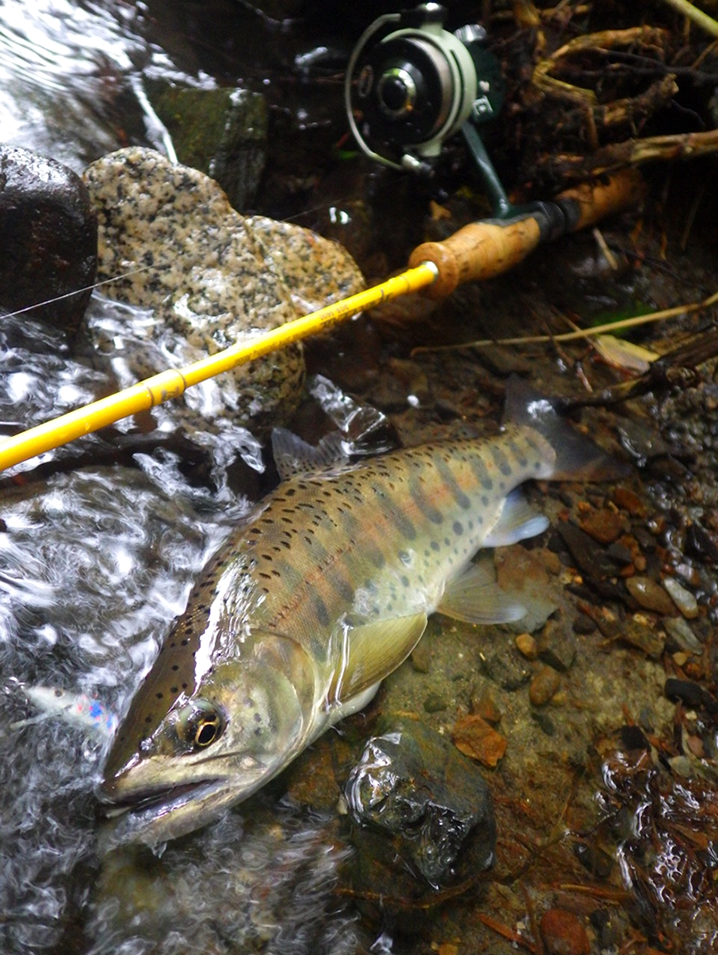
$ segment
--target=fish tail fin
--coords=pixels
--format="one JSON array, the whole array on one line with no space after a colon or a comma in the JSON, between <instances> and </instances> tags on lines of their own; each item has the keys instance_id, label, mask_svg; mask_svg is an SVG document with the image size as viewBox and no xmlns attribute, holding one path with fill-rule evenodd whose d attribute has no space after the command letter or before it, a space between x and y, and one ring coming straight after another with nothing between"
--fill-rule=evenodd
<instances>
[{"instance_id":1,"label":"fish tail fin","mask_svg":"<svg viewBox=\"0 0 718 955\"><path fill-rule=\"evenodd\" d=\"M620 479L630 473L630 466L610 456L589 438L577 431L558 411L554 402L534 389L515 374L507 382L504 422L534 429L549 443L555 454L555 460L550 472L546 476L549 480L599 481Z\"/></svg>"}]
</instances>

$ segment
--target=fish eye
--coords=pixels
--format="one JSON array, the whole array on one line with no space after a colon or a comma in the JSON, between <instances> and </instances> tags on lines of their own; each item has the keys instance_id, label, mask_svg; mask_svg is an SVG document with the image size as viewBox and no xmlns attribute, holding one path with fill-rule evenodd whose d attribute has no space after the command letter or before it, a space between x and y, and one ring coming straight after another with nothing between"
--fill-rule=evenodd
<instances>
[{"instance_id":1,"label":"fish eye","mask_svg":"<svg viewBox=\"0 0 718 955\"><path fill-rule=\"evenodd\" d=\"M184 707L180 712L177 723L177 729L180 736L184 741L197 749L205 749L220 738L224 730L225 722L222 714L216 706L205 700L197 700Z\"/></svg>"}]
</instances>

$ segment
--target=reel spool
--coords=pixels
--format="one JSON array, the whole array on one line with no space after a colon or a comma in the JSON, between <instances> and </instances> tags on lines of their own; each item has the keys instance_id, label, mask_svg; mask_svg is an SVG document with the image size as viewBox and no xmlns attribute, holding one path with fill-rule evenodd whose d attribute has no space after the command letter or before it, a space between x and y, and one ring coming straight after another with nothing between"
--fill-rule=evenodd
<instances>
[{"instance_id":1,"label":"reel spool","mask_svg":"<svg viewBox=\"0 0 718 955\"><path fill-rule=\"evenodd\" d=\"M349 124L359 146L368 157L396 169L428 174L441 152L444 141L469 123L474 127L495 118L503 104L504 86L497 59L485 48L486 33L480 25L466 25L452 34L443 28L446 11L439 3L429 2L401 13L381 16L365 30L351 56L345 81L345 103ZM475 145L467 139L473 154Z\"/></svg>"}]
</instances>

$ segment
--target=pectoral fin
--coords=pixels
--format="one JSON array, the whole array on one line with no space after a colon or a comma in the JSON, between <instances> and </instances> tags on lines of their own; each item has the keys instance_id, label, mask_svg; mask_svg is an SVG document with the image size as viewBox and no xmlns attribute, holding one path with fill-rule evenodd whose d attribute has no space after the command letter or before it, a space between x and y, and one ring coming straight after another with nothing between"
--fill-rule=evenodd
<instances>
[{"instance_id":1,"label":"pectoral fin","mask_svg":"<svg viewBox=\"0 0 718 955\"><path fill-rule=\"evenodd\" d=\"M471 564L463 574L448 583L438 607L438 611L450 617L474 624L504 623L520 619L527 613L525 607L500 589L489 571L481 564Z\"/></svg>"},{"instance_id":2,"label":"pectoral fin","mask_svg":"<svg viewBox=\"0 0 718 955\"><path fill-rule=\"evenodd\" d=\"M328 697L334 701L347 701L380 681L402 663L418 643L426 627L427 615L422 613L414 615L388 619L345 628L344 641L343 666L335 673Z\"/></svg>"},{"instance_id":3,"label":"pectoral fin","mask_svg":"<svg viewBox=\"0 0 718 955\"><path fill-rule=\"evenodd\" d=\"M483 546L488 547L505 546L515 543L520 540L540 534L550 525L548 519L531 507L520 490L516 489L509 494L505 500L499 517L496 524L484 540Z\"/></svg>"}]
</instances>

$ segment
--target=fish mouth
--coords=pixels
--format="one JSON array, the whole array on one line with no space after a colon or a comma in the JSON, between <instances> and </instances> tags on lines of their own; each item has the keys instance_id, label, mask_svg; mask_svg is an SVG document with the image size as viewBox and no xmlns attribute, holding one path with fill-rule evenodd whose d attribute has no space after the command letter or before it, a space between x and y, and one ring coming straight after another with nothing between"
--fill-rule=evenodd
<instances>
[{"instance_id":1,"label":"fish mouth","mask_svg":"<svg viewBox=\"0 0 718 955\"><path fill-rule=\"evenodd\" d=\"M203 794L212 792L223 780L218 777L182 783L151 787L123 796L117 796L110 799L100 796L100 814L106 818L113 819L125 814L139 814L153 811L162 812L169 812L176 806L186 804L187 800L201 798Z\"/></svg>"},{"instance_id":2,"label":"fish mouth","mask_svg":"<svg viewBox=\"0 0 718 955\"><path fill-rule=\"evenodd\" d=\"M232 789L225 777L211 777L189 782L143 789L124 796L119 795L110 800L100 801L98 813L103 823L101 843L106 851L127 843L142 843L151 846L184 836L214 820L225 806L235 801Z\"/></svg>"}]
</instances>

